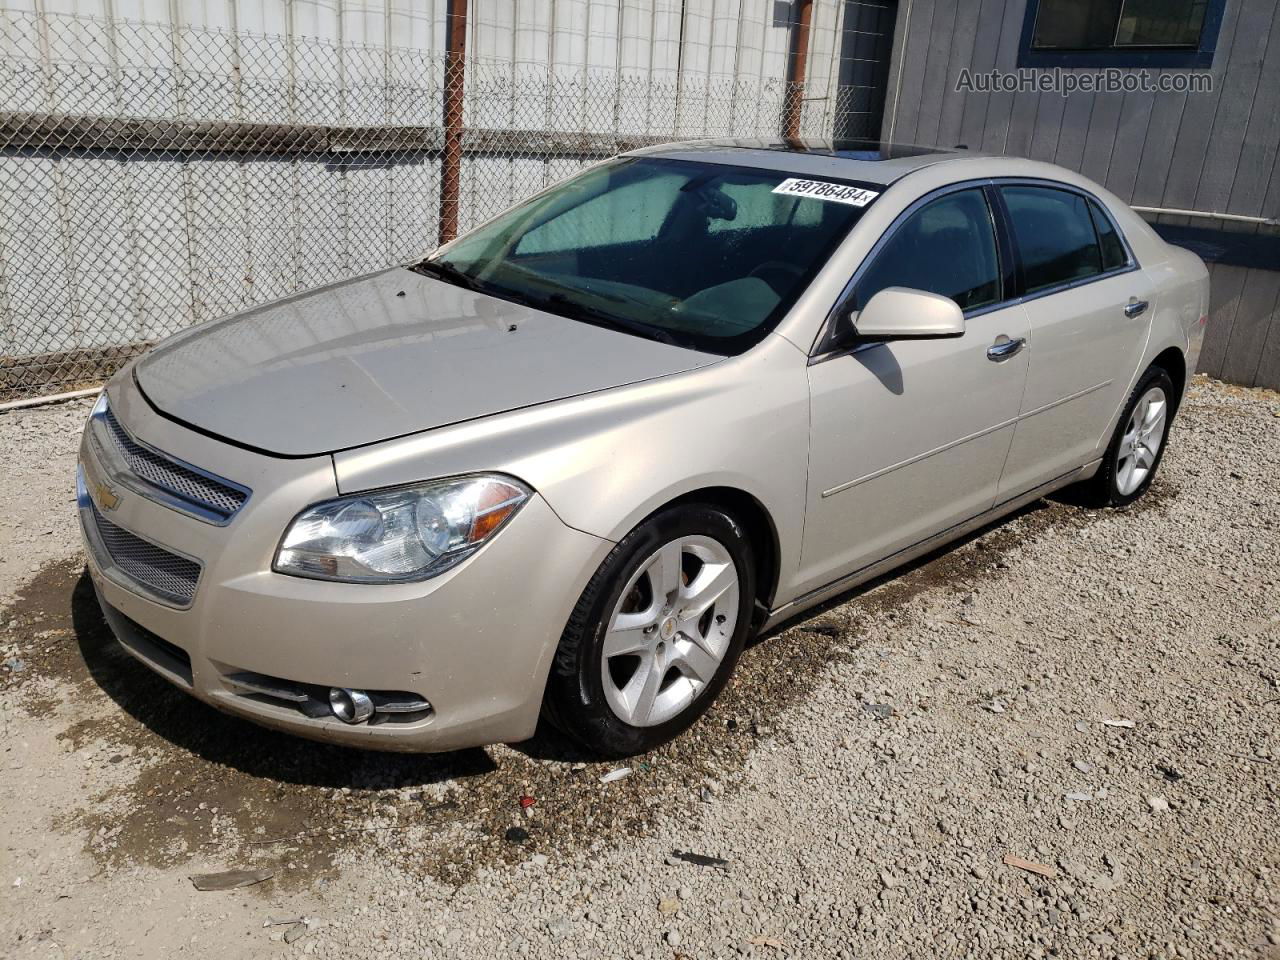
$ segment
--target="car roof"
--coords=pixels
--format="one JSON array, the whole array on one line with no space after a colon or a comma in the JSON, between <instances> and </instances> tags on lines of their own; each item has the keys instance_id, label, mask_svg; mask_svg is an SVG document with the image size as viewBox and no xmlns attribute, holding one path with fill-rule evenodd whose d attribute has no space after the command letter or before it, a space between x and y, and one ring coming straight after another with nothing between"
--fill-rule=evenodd
<instances>
[{"instance_id":1,"label":"car roof","mask_svg":"<svg viewBox=\"0 0 1280 960\"><path fill-rule=\"evenodd\" d=\"M952 149L864 140L781 139L710 139L659 144L630 151L625 155L682 159L751 167L812 177L825 176L886 186L915 170L941 163L987 155L959 145Z\"/></svg>"}]
</instances>

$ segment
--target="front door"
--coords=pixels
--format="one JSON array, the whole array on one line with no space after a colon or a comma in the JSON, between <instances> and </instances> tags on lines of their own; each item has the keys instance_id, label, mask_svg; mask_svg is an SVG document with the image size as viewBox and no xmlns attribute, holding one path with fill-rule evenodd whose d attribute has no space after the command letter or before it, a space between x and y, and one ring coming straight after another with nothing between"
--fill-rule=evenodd
<instances>
[{"instance_id":1,"label":"front door","mask_svg":"<svg viewBox=\"0 0 1280 960\"><path fill-rule=\"evenodd\" d=\"M810 365L811 431L808 491L800 575L802 593L835 580L991 507L1014 429L1027 372L1027 350L1021 348L1029 333L1025 310L1018 304L1003 306L1002 273L987 199L981 188L966 188L929 201L894 225L858 278L853 297L855 310L882 288L897 285L951 296L966 312L966 333L960 338L870 344Z\"/></svg>"}]
</instances>

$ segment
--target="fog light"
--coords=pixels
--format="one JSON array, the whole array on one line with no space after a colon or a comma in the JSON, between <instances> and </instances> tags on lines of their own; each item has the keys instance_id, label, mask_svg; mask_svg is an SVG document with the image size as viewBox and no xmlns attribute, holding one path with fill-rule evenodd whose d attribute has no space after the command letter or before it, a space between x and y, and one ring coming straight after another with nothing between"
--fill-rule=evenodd
<instances>
[{"instance_id":1,"label":"fog light","mask_svg":"<svg viewBox=\"0 0 1280 960\"><path fill-rule=\"evenodd\" d=\"M355 724L367 721L372 715L374 711L373 702L365 692L346 688L330 688L329 697L330 706L334 716L348 724Z\"/></svg>"}]
</instances>

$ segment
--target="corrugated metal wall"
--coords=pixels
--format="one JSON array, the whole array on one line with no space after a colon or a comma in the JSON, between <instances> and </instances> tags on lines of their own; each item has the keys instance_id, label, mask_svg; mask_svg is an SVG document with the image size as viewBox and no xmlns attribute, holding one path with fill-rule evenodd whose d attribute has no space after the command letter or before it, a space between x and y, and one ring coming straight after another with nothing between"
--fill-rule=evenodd
<instances>
[{"instance_id":1,"label":"corrugated metal wall","mask_svg":"<svg viewBox=\"0 0 1280 960\"><path fill-rule=\"evenodd\" d=\"M956 92L960 69L1015 71L1027 0L904 0L899 9L896 46L885 118L885 134L898 141L950 146L962 143L972 148L1047 160L1083 172L1134 205L1272 217L1280 215L1280 179L1277 175L1280 123L1280 6L1273 0L1228 0L1213 63L1214 92L1190 94L1124 93L998 93ZM1213 303L1201 365L1203 371L1236 383L1280 387L1280 264L1274 270L1212 263ZM1197 220L1222 231L1276 236L1275 228ZM1163 217L1161 223L1191 224L1187 218Z\"/></svg>"},{"instance_id":2,"label":"corrugated metal wall","mask_svg":"<svg viewBox=\"0 0 1280 960\"><path fill-rule=\"evenodd\" d=\"M434 246L439 215L442 87L445 79L446 0L0 0L0 399L95 382L146 343L191 324L301 289L413 258ZM638 143L692 137L777 135L785 96L792 7L769 0L471 0L469 21L459 219L462 230L591 162ZM853 0L815 0L801 129L806 136L829 135L852 108L840 92L843 19Z\"/></svg>"}]
</instances>

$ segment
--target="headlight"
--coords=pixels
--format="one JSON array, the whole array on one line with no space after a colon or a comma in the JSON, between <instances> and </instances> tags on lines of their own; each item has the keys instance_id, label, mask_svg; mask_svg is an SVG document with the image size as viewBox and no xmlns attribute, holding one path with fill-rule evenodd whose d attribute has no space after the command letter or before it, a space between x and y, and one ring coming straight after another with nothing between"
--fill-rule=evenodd
<instances>
[{"instance_id":1,"label":"headlight","mask_svg":"<svg viewBox=\"0 0 1280 960\"><path fill-rule=\"evenodd\" d=\"M343 497L311 506L294 519L280 543L273 566L277 572L310 578L355 582L402 582L423 580L439 574L475 551L497 532L529 498L531 491L512 478L487 475L476 475Z\"/></svg>"},{"instance_id":2,"label":"headlight","mask_svg":"<svg viewBox=\"0 0 1280 960\"><path fill-rule=\"evenodd\" d=\"M105 387L98 396L89 416L90 420L103 416L108 411L108 402Z\"/></svg>"}]
</instances>

